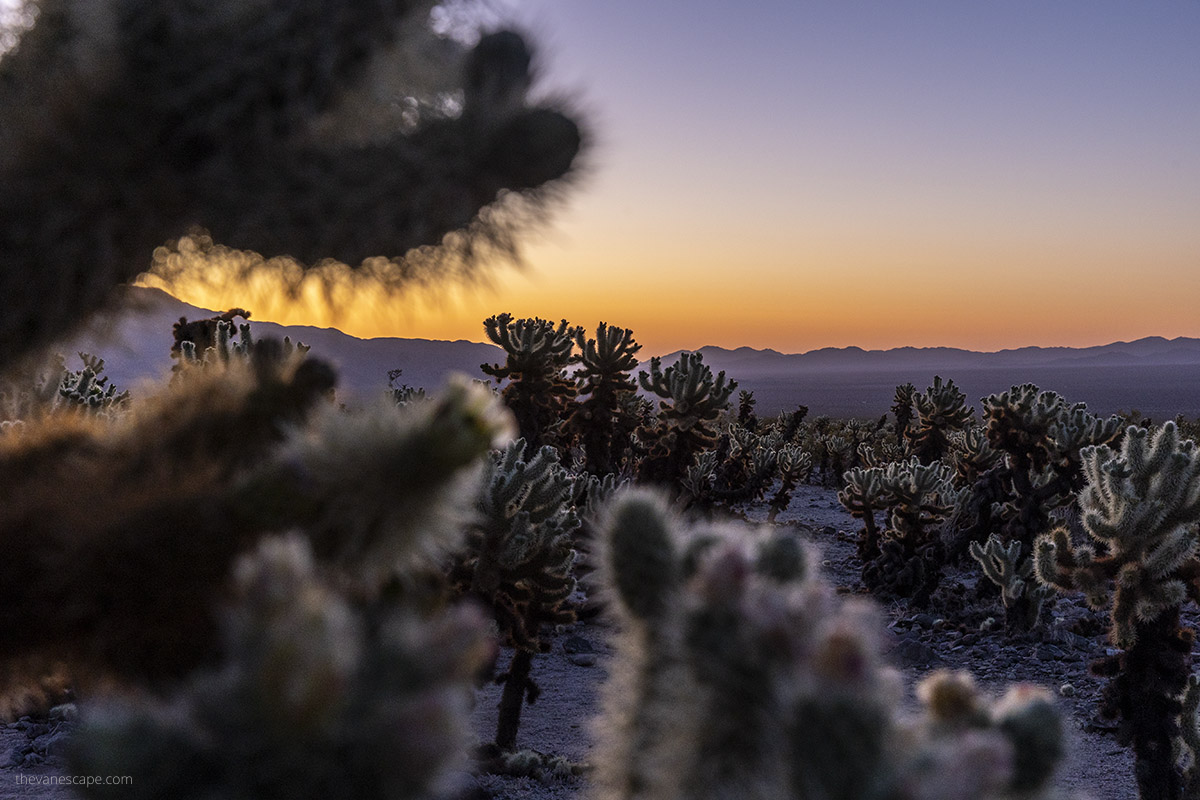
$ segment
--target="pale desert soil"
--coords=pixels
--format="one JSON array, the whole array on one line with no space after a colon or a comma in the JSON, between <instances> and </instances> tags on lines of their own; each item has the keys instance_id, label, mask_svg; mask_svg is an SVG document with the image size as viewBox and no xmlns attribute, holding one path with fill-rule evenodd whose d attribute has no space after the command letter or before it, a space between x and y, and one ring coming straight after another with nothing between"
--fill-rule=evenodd
<instances>
[{"instance_id":1,"label":"pale desert soil","mask_svg":"<svg viewBox=\"0 0 1200 800\"><path fill-rule=\"evenodd\" d=\"M998 695L1011 682L1037 683L1054 691L1070 735L1070 754L1058 773L1059 786L1091 800L1131 800L1136 797L1130 752L1106 735L1088 729L1100 684L1086 673L1087 661L1102 653L1106 644L1099 633L1086 638L1059 626L1041 640L1013 641L1000 631L978 634L978 618L990 609L968 608L960 613L943 612L936 606L924 617L900 602L882 608L886 630L883 639L888 660L903 672L912 704L912 686L937 666L972 670L982 685ZM609 645L612 630L608 623L598 620L575 626L558 639L580 634L594 646L598 657L594 666L579 666L570 662L560 646L535 659L533 676L542 688L541 700L523 711L518 745L587 763L592 748L591 721L598 710L597 692L614 655ZM843 593L860 594L859 567L852 538L859 525L837 503L834 490L802 485L778 522L797 526L821 552L824 573ZM588 787L587 778L546 781L489 776L478 779L472 798L504 800L585 800ZM28 770L0 769L0 798L38 798L42 800L69 800L75 796L67 787L17 785L17 775L60 775L61 767L53 764ZM489 740L494 733L499 688L492 685L479 690L472 722L481 741ZM1075 600L1059 598L1053 613L1064 621L1099 622ZM24 740L11 726L0 728L0 764L9 748ZM971 585L971 571L949 574L942 583ZM1074 696L1064 697L1057 692L1066 682L1074 686ZM765 512L751 508L748 517L761 520ZM933 614L944 614L944 623L931 625Z\"/></svg>"}]
</instances>

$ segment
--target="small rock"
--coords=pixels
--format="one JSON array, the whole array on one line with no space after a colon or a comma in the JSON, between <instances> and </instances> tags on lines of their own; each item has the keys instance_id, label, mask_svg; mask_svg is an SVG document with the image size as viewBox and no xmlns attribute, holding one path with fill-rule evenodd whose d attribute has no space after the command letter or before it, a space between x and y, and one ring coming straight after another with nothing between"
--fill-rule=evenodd
<instances>
[{"instance_id":1,"label":"small rock","mask_svg":"<svg viewBox=\"0 0 1200 800\"><path fill-rule=\"evenodd\" d=\"M562 640L562 648L564 652L568 654L585 653L596 653L595 648L589 640L579 635L571 635Z\"/></svg>"},{"instance_id":2,"label":"small rock","mask_svg":"<svg viewBox=\"0 0 1200 800\"><path fill-rule=\"evenodd\" d=\"M48 715L50 720L59 722L66 721L74 721L78 719L78 711L77 706L73 703L64 703L50 708Z\"/></svg>"},{"instance_id":3,"label":"small rock","mask_svg":"<svg viewBox=\"0 0 1200 800\"><path fill-rule=\"evenodd\" d=\"M913 616L910 621L924 629L932 629L937 620L931 615L927 613L920 613Z\"/></svg>"},{"instance_id":4,"label":"small rock","mask_svg":"<svg viewBox=\"0 0 1200 800\"><path fill-rule=\"evenodd\" d=\"M900 666L909 667L924 666L942 662L929 646L914 637L903 637L898 642L888 653L889 657Z\"/></svg>"},{"instance_id":5,"label":"small rock","mask_svg":"<svg viewBox=\"0 0 1200 800\"><path fill-rule=\"evenodd\" d=\"M595 653L573 653L566 656L567 660L574 665L586 667L594 666L597 660Z\"/></svg>"},{"instance_id":6,"label":"small rock","mask_svg":"<svg viewBox=\"0 0 1200 800\"><path fill-rule=\"evenodd\" d=\"M836 536L837 532L836 527L828 525L823 527L819 531L820 535L832 537Z\"/></svg>"},{"instance_id":7,"label":"small rock","mask_svg":"<svg viewBox=\"0 0 1200 800\"><path fill-rule=\"evenodd\" d=\"M592 643L583 637L574 635L563 640L562 647L568 661L574 665L589 667L594 665L598 659Z\"/></svg>"},{"instance_id":8,"label":"small rock","mask_svg":"<svg viewBox=\"0 0 1200 800\"><path fill-rule=\"evenodd\" d=\"M1059 691L1060 695L1064 697L1073 697L1076 693L1075 687L1069 683L1065 683L1060 686Z\"/></svg>"}]
</instances>

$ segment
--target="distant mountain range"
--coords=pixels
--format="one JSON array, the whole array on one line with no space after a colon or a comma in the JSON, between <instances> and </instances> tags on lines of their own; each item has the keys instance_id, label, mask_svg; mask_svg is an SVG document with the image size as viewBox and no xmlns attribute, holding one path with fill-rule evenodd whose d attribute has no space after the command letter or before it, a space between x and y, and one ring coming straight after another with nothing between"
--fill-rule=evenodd
<instances>
[{"instance_id":1,"label":"distant mountain range","mask_svg":"<svg viewBox=\"0 0 1200 800\"><path fill-rule=\"evenodd\" d=\"M1071 402L1086 402L1092 411L1106 413L1135 408L1157 419L1177 416L1200 417L1200 339L1149 337L1138 340L1084 348L1032 347L985 352L943 347L866 350L856 347L820 349L800 354L785 354L769 349L701 347L706 364L738 381L741 388L754 391L760 414L772 414L804 404L814 415L878 417L890 407L895 386L909 381L924 389L936 374L954 380L972 402L1021 382L1060 392ZM482 379L481 364L503 362L503 350L491 344L399 338L359 339L336 330L302 326L286 326L250 320L256 338L289 336L312 347L312 354L332 362L340 372L340 395L349 402L365 400L384 391L389 369L403 369L399 382L432 389L442 384L451 371ZM169 376L173 323L181 317L196 319L213 316L213 311L187 305L156 289L129 289L131 308L110 323L60 346L64 354L82 350L105 357L107 372L118 386L133 388L140 382ZM664 366L673 362L681 351L663 355Z\"/></svg>"},{"instance_id":2,"label":"distant mountain range","mask_svg":"<svg viewBox=\"0 0 1200 800\"><path fill-rule=\"evenodd\" d=\"M287 337L311 347L311 354L335 365L339 376L338 395L347 402L360 402L386 391L389 370L402 369L397 383L434 388L442 384L451 372L459 372L481 380L487 377L478 369L482 363L503 362L503 351L494 345L469 342L397 338L360 339L334 329L305 326L286 326L250 318L251 332L256 339ZM157 289L130 287L128 309L114 320L103 320L91 330L56 348L61 352L73 355L80 350L104 357L106 373L118 387L136 388L139 383L168 378L174 363L170 356L173 326L182 316L190 320L213 317L217 312L188 305Z\"/></svg>"}]
</instances>

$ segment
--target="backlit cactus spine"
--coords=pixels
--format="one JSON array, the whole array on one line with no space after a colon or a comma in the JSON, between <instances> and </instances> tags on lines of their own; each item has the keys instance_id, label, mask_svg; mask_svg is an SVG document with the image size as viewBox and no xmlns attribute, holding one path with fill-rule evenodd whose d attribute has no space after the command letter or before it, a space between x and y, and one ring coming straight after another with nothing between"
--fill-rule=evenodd
<instances>
[{"instance_id":1,"label":"backlit cactus spine","mask_svg":"<svg viewBox=\"0 0 1200 800\"><path fill-rule=\"evenodd\" d=\"M505 644L514 650L507 672L496 679L504 684L495 743L502 752L514 749L523 704L535 702L541 690L530 676L534 654L547 651L551 647L546 628L574 621L574 612L566 603L576 584L571 570L576 557L573 536L581 523L570 502L575 492L574 480L560 464L556 450L546 445L527 457L525 440L519 439L494 455L478 503L479 518L468 534L467 546L451 570L451 579L461 592L482 602L493 613Z\"/></svg>"},{"instance_id":2,"label":"backlit cactus spine","mask_svg":"<svg viewBox=\"0 0 1200 800\"><path fill-rule=\"evenodd\" d=\"M637 385L629 374L637 365L636 353L642 348L634 339L631 330L608 325L601 321L596 332L596 338L586 338L582 328L575 329L575 342L580 351L577 357L579 367L575 376L579 386L579 393L587 397L571 411L567 427L585 450L587 472L595 475L605 475L629 466L632 455L632 437L639 423L637 416L630 411L630 399L635 396Z\"/></svg>"},{"instance_id":3,"label":"backlit cactus spine","mask_svg":"<svg viewBox=\"0 0 1200 800\"><path fill-rule=\"evenodd\" d=\"M604 575L615 596L620 629L613 674L604 690L593 800L686 800L918 797L937 800L968 797L989 800L1045 797L1063 747L1061 726L1046 693L1019 687L994 706L981 697L967 676L935 674L922 686L923 717L905 726L895 718L897 679L877 664L864 609L841 605L827 587L810 575L804 550L788 532L719 528L683 529L656 496L637 490L619 499L609 514Z\"/></svg>"},{"instance_id":4,"label":"backlit cactus spine","mask_svg":"<svg viewBox=\"0 0 1200 800\"><path fill-rule=\"evenodd\" d=\"M1105 446L1083 448L1081 456L1087 482L1080 496L1083 528L1099 547L1074 543L1065 527L1041 536L1036 543L1036 572L1039 580L1061 591L1081 591L1094 609L1111 604L1111 642L1125 652L1097 661L1092 670L1112 678L1105 690L1103 713L1120 719L1119 737L1134 748L1138 786L1143 798L1174 800L1182 797L1182 777L1174 757L1180 734L1179 718L1190 669L1194 632L1180 626L1180 608L1187 599L1200 604L1200 565L1196 527L1200 520L1200 457L1192 440L1180 440L1173 422L1154 431L1130 426L1118 453Z\"/></svg>"},{"instance_id":5,"label":"backlit cactus spine","mask_svg":"<svg viewBox=\"0 0 1200 800\"><path fill-rule=\"evenodd\" d=\"M504 365L480 365L484 373L509 382L501 392L501 396L516 418L521 437L534 447L555 443L560 435L559 428L565 420L577 391L575 384L566 374L566 367L574 361L573 350L575 339L582 329L569 326L565 319L557 325L541 318L514 319L511 314L503 313L484 320L485 332L491 341L503 348L507 358Z\"/></svg>"},{"instance_id":6,"label":"backlit cactus spine","mask_svg":"<svg viewBox=\"0 0 1200 800\"><path fill-rule=\"evenodd\" d=\"M677 362L664 370L658 357L651 358L650 372L639 371L639 381L642 388L660 398L656 427L638 434L653 442L639 469L639 479L663 485L672 485L682 479L700 451L712 446L716 439L713 424L729 405L729 398L737 386L736 381L727 380L723 371L714 376L710 368L704 364L702 352L682 353Z\"/></svg>"},{"instance_id":7,"label":"backlit cactus spine","mask_svg":"<svg viewBox=\"0 0 1200 800\"><path fill-rule=\"evenodd\" d=\"M935 376L933 383L924 393L913 393L912 397L916 412L915 424L907 432L913 453L926 465L940 459L949 449L951 432L961 430L973 414L973 410L966 404L965 395L957 388L952 379L943 383L940 376Z\"/></svg>"}]
</instances>

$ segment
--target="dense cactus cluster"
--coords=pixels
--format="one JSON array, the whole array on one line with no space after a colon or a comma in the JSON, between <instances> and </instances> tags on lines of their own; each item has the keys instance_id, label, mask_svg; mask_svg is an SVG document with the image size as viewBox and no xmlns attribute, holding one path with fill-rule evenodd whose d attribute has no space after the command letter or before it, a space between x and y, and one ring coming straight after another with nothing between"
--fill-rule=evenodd
<instances>
[{"instance_id":1,"label":"dense cactus cluster","mask_svg":"<svg viewBox=\"0 0 1200 800\"><path fill-rule=\"evenodd\" d=\"M891 463L886 466L850 470L844 475L848 485L837 497L852 515L865 521L859 556L863 559L863 580L866 585L882 593L909 597L915 605L925 605L938 584L940 570L945 560L944 549L938 526L954 511L961 498L961 492L953 487L950 469L943 464L924 465L914 457L905 461ZM874 516L877 510L888 511L888 526L876 530Z\"/></svg>"},{"instance_id":2,"label":"dense cactus cluster","mask_svg":"<svg viewBox=\"0 0 1200 800\"><path fill-rule=\"evenodd\" d=\"M859 608L839 607L829 590L812 576L804 550L788 531L683 530L654 495L629 493L615 506L608 521L606 574L617 598L622 627L616 671L606 688L595 796L598 800L700 798L828 797L1029 798L1043 796L1063 747L1061 727L1047 695L1022 688L992 706L964 675L934 674L923 684L924 717L905 726L896 719L894 679L875 662L868 619Z\"/></svg>"},{"instance_id":3,"label":"dense cactus cluster","mask_svg":"<svg viewBox=\"0 0 1200 800\"><path fill-rule=\"evenodd\" d=\"M1072 508L1083 481L1081 454L1085 447L1113 443L1120 435L1120 419L1115 416L1102 419L1088 413L1084 404L1069 405L1059 394L1026 384L983 399L986 445L973 433L965 436L963 453L956 460L960 475L970 483L974 498L970 510L971 518L958 541L979 561L984 548L992 553L987 563L994 565L1001 550L1012 553L1013 565L1000 583L1009 620L1023 629L1037 623L1044 596L1018 575L1030 575L1033 541L1052 527L1055 510ZM985 568L989 580L995 581L995 572Z\"/></svg>"},{"instance_id":4,"label":"dense cactus cluster","mask_svg":"<svg viewBox=\"0 0 1200 800\"><path fill-rule=\"evenodd\" d=\"M1200 791L1200 681L1190 676L1192 635L1179 621L1183 603L1200 601L1200 458L1173 426L1127 432L1031 385L985 399L982 426L952 381L896 388L892 422L758 415L753 395L707 365L698 351L634 374L640 349L630 329L496 315L483 323L506 363L484 366L499 391L461 378L430 392L393 382L379 405L351 411L332 403L336 372L302 345L253 338L244 308L174 326L175 379L137 399L109 385L97 356L71 372L60 359L39 378L35 348L69 332L148 262L160 281L260 279L275 289L339 304L349 286L392 292L419 280L470 273L554 198L585 140L577 123L554 104L532 100L533 51L511 30L458 39L434 33L425 1L39 0L0 58L0 368L13 367L0 399L0 713L11 716L74 691L84 716L68 757L76 773L132 775L133 787L85 786L91 797L457 797L470 752L490 754L482 765L532 775L579 773L578 765L515 750L522 708L539 696L532 665L562 625L607 607L619 628L594 765L596 800L758 798L1039 800L1047 796L1064 737L1049 696L1024 686L993 702L963 673L933 673L921 683L916 717L898 717L897 677L879 663L871 615L822 584L787 512L800 481L839 486L841 503L862 522L862 579L877 595L928 604L947 558L968 551L1000 593L1010 627L1034 629L1051 587L1110 609L1115 655L1099 660L1107 712L1134 748L1142 798L1174 800ZM474 684L500 665L502 689L494 743L473 750L466 716ZM770 524L751 529L728 521L751 501L765 504ZM1053 526L1072 507L1081 511L1081 530Z\"/></svg>"}]
</instances>

